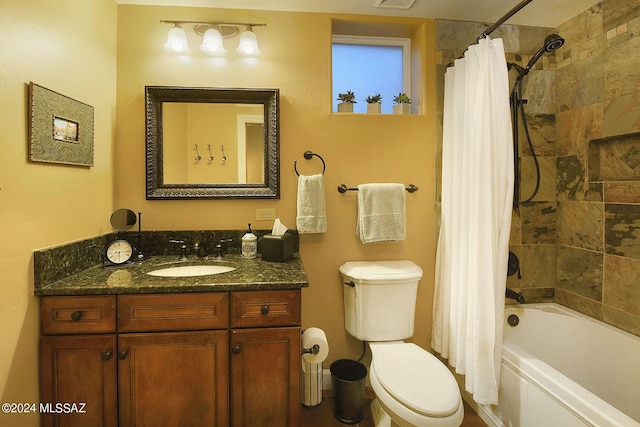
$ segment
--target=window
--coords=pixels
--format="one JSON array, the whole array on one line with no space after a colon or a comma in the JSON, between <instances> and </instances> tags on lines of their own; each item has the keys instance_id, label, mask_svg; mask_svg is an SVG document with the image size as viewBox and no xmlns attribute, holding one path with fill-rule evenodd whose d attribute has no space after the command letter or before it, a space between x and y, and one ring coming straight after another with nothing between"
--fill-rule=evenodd
<instances>
[{"instance_id":1,"label":"window","mask_svg":"<svg viewBox=\"0 0 640 427\"><path fill-rule=\"evenodd\" d=\"M332 79L333 111L337 111L338 94L350 91L355 93L357 102L354 107L354 112L366 112L366 97L380 93L382 97L382 113L392 113L393 97L402 92L410 94L410 40L405 38L357 36L342 36L334 35L332 47Z\"/></svg>"}]
</instances>

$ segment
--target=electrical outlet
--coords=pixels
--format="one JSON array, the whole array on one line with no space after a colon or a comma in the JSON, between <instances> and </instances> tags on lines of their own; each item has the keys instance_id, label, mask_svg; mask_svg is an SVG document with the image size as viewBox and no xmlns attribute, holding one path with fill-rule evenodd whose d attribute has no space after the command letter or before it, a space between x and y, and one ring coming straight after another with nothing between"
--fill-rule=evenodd
<instances>
[{"instance_id":1,"label":"electrical outlet","mask_svg":"<svg viewBox=\"0 0 640 427\"><path fill-rule=\"evenodd\" d=\"M276 215L276 211L275 208L258 208L260 209L256 209L256 220L271 220L275 219Z\"/></svg>"}]
</instances>

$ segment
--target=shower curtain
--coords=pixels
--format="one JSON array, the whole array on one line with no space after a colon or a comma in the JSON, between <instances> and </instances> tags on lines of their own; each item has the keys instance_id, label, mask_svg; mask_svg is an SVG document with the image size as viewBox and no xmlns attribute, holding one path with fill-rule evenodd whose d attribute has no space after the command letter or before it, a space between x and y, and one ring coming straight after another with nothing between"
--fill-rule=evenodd
<instances>
[{"instance_id":1,"label":"shower curtain","mask_svg":"<svg viewBox=\"0 0 640 427\"><path fill-rule=\"evenodd\" d=\"M462 59L458 59L446 72L443 126L442 179L442 198L441 221L436 260L432 348L447 359L456 372L465 375L465 389L472 394L475 401L481 404L497 404L502 350L502 330L514 182L513 167L513 138L511 132L508 73L502 40L485 38L469 48Z\"/></svg>"}]
</instances>

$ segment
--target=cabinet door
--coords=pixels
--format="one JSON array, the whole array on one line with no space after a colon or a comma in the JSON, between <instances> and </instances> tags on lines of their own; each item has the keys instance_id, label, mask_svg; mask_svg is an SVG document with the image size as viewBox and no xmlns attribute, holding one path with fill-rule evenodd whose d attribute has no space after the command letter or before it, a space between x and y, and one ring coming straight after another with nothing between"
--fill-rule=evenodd
<instances>
[{"instance_id":1,"label":"cabinet door","mask_svg":"<svg viewBox=\"0 0 640 427\"><path fill-rule=\"evenodd\" d=\"M149 426L211 426L226 427L228 423L228 330L223 330L210 331L122 334L118 336L118 389L120 408L120 427L134 426L138 427Z\"/></svg>"},{"instance_id":2,"label":"cabinet door","mask_svg":"<svg viewBox=\"0 0 640 427\"><path fill-rule=\"evenodd\" d=\"M232 330L231 343L231 425L235 427L269 427L298 427L300 423L301 402L300 397L300 332L300 328L296 327L282 328L244 329Z\"/></svg>"},{"instance_id":3,"label":"cabinet door","mask_svg":"<svg viewBox=\"0 0 640 427\"><path fill-rule=\"evenodd\" d=\"M41 402L43 406L41 417L43 426L70 426L87 427L100 426L109 427L117 425L116 359L115 355L116 343L115 334L107 335L85 335L41 337L40 344L40 378Z\"/></svg>"}]
</instances>

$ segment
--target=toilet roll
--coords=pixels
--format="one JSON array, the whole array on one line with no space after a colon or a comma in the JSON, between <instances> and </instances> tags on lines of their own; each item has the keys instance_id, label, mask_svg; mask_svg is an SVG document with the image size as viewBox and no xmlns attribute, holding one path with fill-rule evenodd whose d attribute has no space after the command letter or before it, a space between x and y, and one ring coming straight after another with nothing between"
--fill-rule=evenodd
<instances>
[{"instance_id":1,"label":"toilet roll","mask_svg":"<svg viewBox=\"0 0 640 427\"><path fill-rule=\"evenodd\" d=\"M324 331L316 327L312 327L305 330L302 335L302 345L303 351L312 349L314 345L318 345L320 351L316 354L310 353L304 353L302 357L307 362L311 364L318 364L322 362L327 358L329 351L328 343Z\"/></svg>"}]
</instances>

